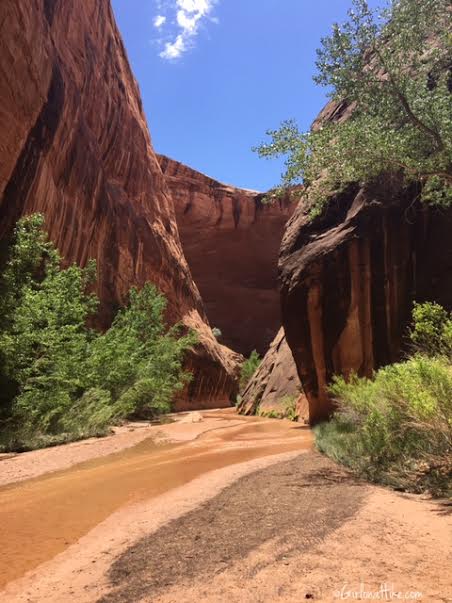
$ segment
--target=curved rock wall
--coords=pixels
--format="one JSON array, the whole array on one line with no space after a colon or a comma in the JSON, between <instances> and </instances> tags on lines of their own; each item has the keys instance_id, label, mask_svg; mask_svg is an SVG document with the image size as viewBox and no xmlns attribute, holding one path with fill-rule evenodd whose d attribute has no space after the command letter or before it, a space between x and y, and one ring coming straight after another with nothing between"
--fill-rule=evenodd
<instances>
[{"instance_id":1,"label":"curved rock wall","mask_svg":"<svg viewBox=\"0 0 452 603\"><path fill-rule=\"evenodd\" d=\"M160 162L175 203L176 217L183 249L195 281L200 291L211 324L222 331L224 344L247 356L255 349L262 354L266 352L281 324L279 295L277 285L277 259L285 225L296 205L287 198L271 204L263 203L264 194L225 185L165 156L159 156Z\"/></svg>"},{"instance_id":2,"label":"curved rock wall","mask_svg":"<svg viewBox=\"0 0 452 603\"><path fill-rule=\"evenodd\" d=\"M237 356L217 344L210 331L201 298L181 249L173 205L157 158L152 148L137 85L131 72L121 38L115 24L109 0L32 0L25 2L1 0L0 12L0 240L6 241L16 220L23 214L38 212L44 213L49 234L67 261L84 265L89 258L96 258L98 268L98 291L102 306L101 322L106 325L117 307L125 301L130 286L152 281L166 294L169 302L168 317L171 322L182 320L199 331L201 343L192 360L198 375L206 364L210 378L191 400L197 405L209 403L215 393L215 405L229 403L229 397L234 391Z\"/></svg>"},{"instance_id":3,"label":"curved rock wall","mask_svg":"<svg viewBox=\"0 0 452 603\"><path fill-rule=\"evenodd\" d=\"M396 179L382 177L379 183L361 188L353 187L341 195L330 200L326 214L310 223L306 219L304 208L300 205L288 225L281 248L280 269L283 325L309 405L310 419L313 423L328 417L334 407L326 388L334 373L348 376L352 371L369 377L375 368L400 359L413 300L434 300L452 309L452 210L435 209L415 201L419 191L402 189Z\"/></svg>"},{"instance_id":4,"label":"curved rock wall","mask_svg":"<svg viewBox=\"0 0 452 603\"><path fill-rule=\"evenodd\" d=\"M305 202L301 201L287 225L280 252L279 269L283 329L272 344L260 367L244 391L240 410L247 414L269 409L283 410L281 401L293 394L292 361L300 381L299 386L305 393L310 423L315 423L328 418L334 408L334 402L328 394L327 387L334 374L370 376L376 368L400 359L407 348L407 328L410 320L413 301L433 300L452 310L452 211L428 206L417 201L419 191L415 185L405 190L396 176L382 176L379 182L361 187L357 185L330 199L325 214L311 222L306 217ZM314 121L313 128L317 128L326 122L342 122L350 117L354 107L344 102L330 102ZM306 407L301 396L301 416Z\"/></svg>"}]
</instances>

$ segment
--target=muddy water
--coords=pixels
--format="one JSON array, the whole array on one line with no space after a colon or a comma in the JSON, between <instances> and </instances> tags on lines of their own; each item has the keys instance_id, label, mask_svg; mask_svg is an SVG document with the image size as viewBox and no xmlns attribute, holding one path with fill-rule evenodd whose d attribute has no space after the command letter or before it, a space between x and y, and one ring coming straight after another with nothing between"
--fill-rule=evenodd
<instances>
[{"instance_id":1,"label":"muddy water","mask_svg":"<svg viewBox=\"0 0 452 603\"><path fill-rule=\"evenodd\" d=\"M310 430L285 421L245 419L241 425L236 425L237 417L219 414L214 417L222 419L221 427L206 431L194 441L182 444L157 444L150 438L128 450L83 463L66 470L52 473L0 489L0 588L62 551L119 508L125 505L153 498L173 488L180 486L205 473L229 465L270 455L311 448ZM235 426L227 426L233 417Z\"/></svg>"}]
</instances>

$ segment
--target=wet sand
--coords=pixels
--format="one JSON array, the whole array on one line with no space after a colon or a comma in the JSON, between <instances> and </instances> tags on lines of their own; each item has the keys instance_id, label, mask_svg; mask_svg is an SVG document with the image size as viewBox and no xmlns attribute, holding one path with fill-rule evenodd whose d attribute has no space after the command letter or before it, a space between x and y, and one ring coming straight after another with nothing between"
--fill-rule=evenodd
<instances>
[{"instance_id":1,"label":"wet sand","mask_svg":"<svg viewBox=\"0 0 452 603\"><path fill-rule=\"evenodd\" d=\"M309 431L289 422L239 418L227 413L205 413L202 423L178 423L156 428L159 444L151 437L128 449L108 456L93 459L60 471L54 471L36 478L8 485L0 489L0 588L63 551L120 508L152 499L215 469L271 455L307 449L311 446L311 436ZM188 443L161 442L170 439L173 434L174 440L192 438Z\"/></svg>"},{"instance_id":2,"label":"wet sand","mask_svg":"<svg viewBox=\"0 0 452 603\"><path fill-rule=\"evenodd\" d=\"M208 428L204 423L193 422L193 416L199 413L177 413L167 416L170 422L165 424L152 424L148 422L132 422L112 429L111 435L99 438L91 438L66 444L24 453L14 453L0 454L0 487L8 484L26 480L48 473L65 469L80 463L123 451L136 445L146 439L152 438L157 442L168 440L172 442L185 442L193 439L208 429L213 429L223 424L226 419L230 426L241 423L242 417L236 415L234 408L221 410L220 416L216 411L204 411L204 416L210 420Z\"/></svg>"},{"instance_id":3,"label":"wet sand","mask_svg":"<svg viewBox=\"0 0 452 603\"><path fill-rule=\"evenodd\" d=\"M145 440L131 449L0 489L0 510L10 514L0 523L8 537L9 554L2 563L7 573L10 560L18 578L9 582L0 594L0 601L10 603L194 603L296 603L309 599L325 603L348 599L371 598L379 600L409 600L444 603L452 600L450 569L452 565L452 509L447 502L398 493L364 483L313 450L310 431L285 421L239 417L223 413L205 413L202 423L169 425L159 432L158 441L167 443L156 446L155 441ZM13 509L29 527L22 532ZM22 549L14 545L14 532L20 535ZM67 462L65 451L56 451L61 462ZM63 533L73 544L58 542Z\"/></svg>"}]
</instances>

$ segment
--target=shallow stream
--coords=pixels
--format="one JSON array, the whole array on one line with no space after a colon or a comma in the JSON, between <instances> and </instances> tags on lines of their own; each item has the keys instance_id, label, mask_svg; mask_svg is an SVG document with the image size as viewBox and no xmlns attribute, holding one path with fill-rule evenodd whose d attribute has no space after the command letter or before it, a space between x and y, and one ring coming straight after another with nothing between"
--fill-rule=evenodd
<instances>
[{"instance_id":1,"label":"shallow stream","mask_svg":"<svg viewBox=\"0 0 452 603\"><path fill-rule=\"evenodd\" d=\"M311 433L307 428L285 421L241 417L239 425L235 414L206 412L205 431L194 440L183 443L156 443L153 438L148 438L132 448L76 465L68 469L46 474L39 477L0 488L0 589L9 581L17 578L61 552L118 509L124 506L153 498L190 481L212 470L266 456L311 448L312 442ZM216 428L208 428L212 418Z\"/></svg>"}]
</instances>

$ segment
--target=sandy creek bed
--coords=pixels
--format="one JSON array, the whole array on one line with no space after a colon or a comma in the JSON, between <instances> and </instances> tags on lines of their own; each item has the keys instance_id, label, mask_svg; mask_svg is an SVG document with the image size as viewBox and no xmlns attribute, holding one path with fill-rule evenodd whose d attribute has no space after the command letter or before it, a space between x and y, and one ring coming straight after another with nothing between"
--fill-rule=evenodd
<instances>
[{"instance_id":1,"label":"sandy creek bed","mask_svg":"<svg viewBox=\"0 0 452 603\"><path fill-rule=\"evenodd\" d=\"M200 423L180 422L164 426L124 428L111 438L83 442L45 451L37 451L0 461L0 475L5 485L0 490L0 563L1 601L20 603L61 602L211 602L299 601L308 598L326 602L338 600L340 588L358 589L363 581L369 591L388 581L396 591L422 592L422 601L450 601L451 517L447 505L399 494L364 484L312 450L312 437L309 429L284 421L237 417L232 411L205 412Z\"/></svg>"},{"instance_id":2,"label":"sandy creek bed","mask_svg":"<svg viewBox=\"0 0 452 603\"><path fill-rule=\"evenodd\" d=\"M14 480L15 474L11 467L16 463L17 477L22 481L3 486L0 490L0 587L58 554L119 508L154 498L212 470L273 454L306 449L311 441L309 432L299 429L290 423L257 421L252 419L237 418L226 411L222 413L206 413L201 423L176 423L130 432L132 441L146 434L146 438L132 447L110 454L109 442L94 440L88 448L90 459L78 464L77 458L86 458L87 448L80 444L33 452L2 461L0 468L8 466L10 480ZM39 469L44 474L24 481L24 476L33 475L38 471L33 457L40 457ZM50 459L52 451L58 460L49 465L50 473L46 473L45 457ZM27 466L28 473L19 470L21 462ZM58 464L65 468L58 470Z\"/></svg>"}]
</instances>

